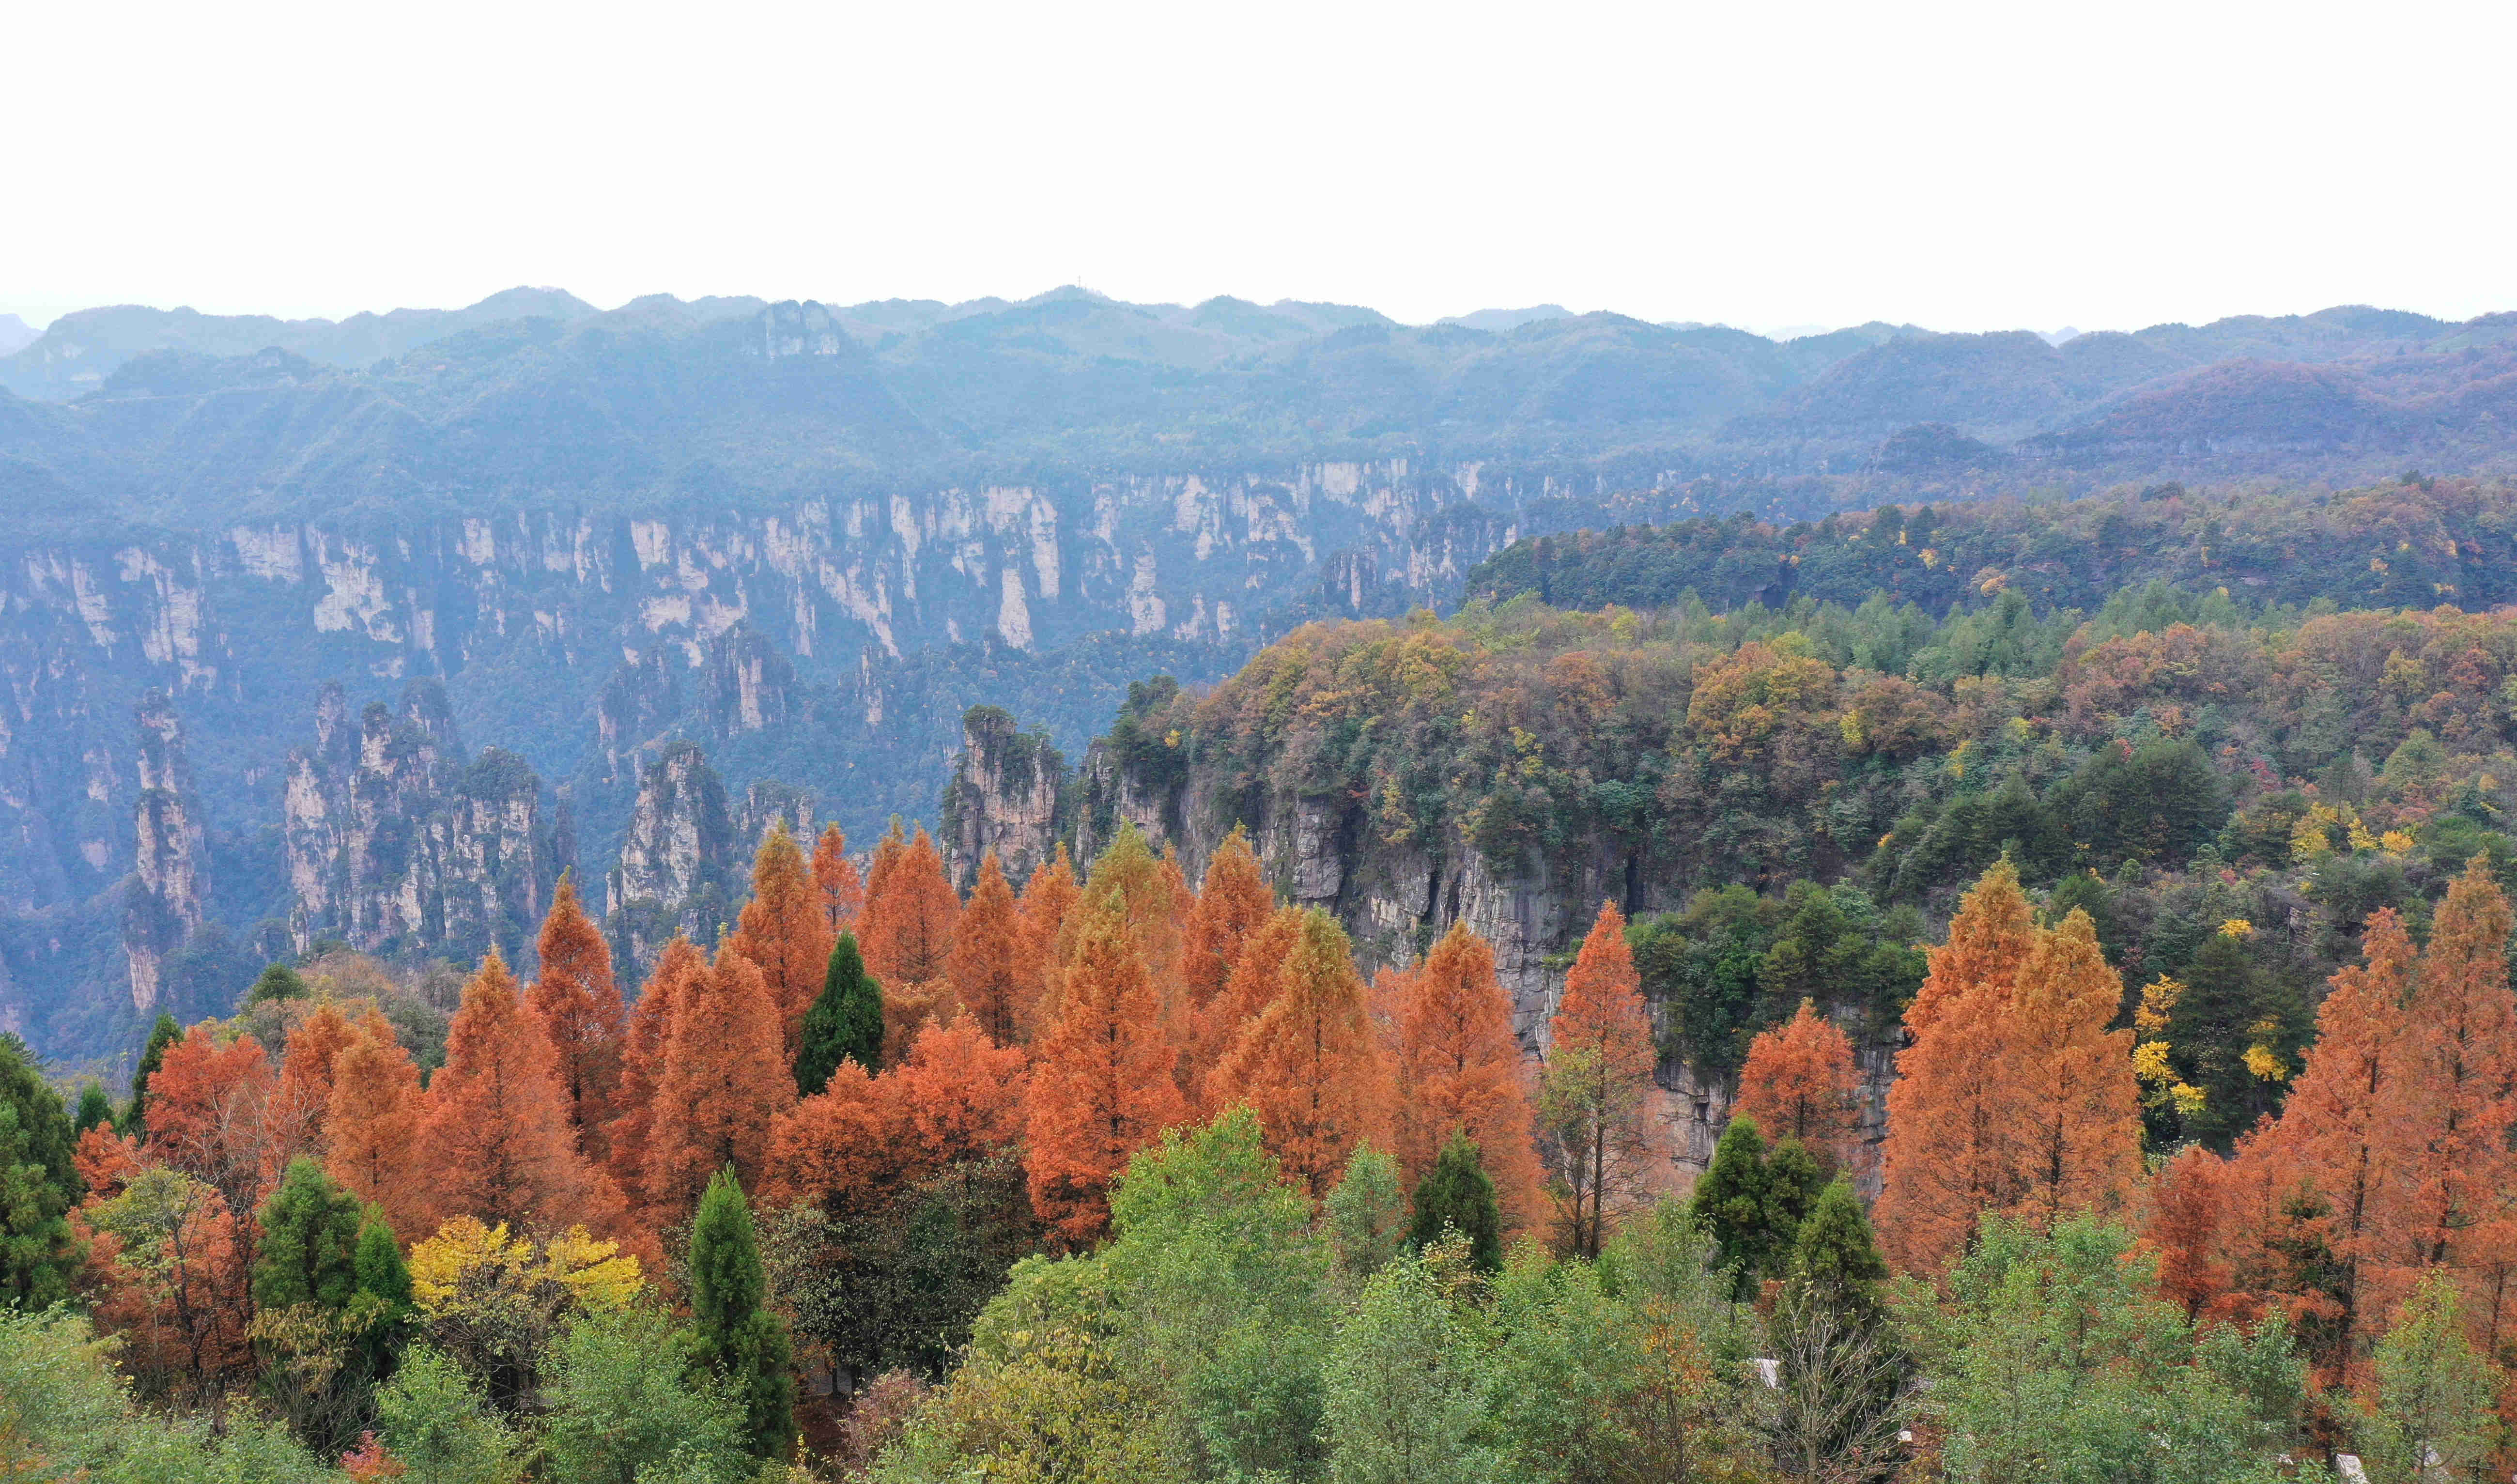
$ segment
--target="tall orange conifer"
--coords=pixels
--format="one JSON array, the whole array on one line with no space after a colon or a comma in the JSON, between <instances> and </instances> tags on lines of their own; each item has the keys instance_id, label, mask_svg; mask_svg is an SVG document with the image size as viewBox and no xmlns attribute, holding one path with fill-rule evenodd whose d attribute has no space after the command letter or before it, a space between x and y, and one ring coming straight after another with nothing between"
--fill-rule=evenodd
<instances>
[{"instance_id":1,"label":"tall orange conifer","mask_svg":"<svg viewBox=\"0 0 2517 1484\"><path fill-rule=\"evenodd\" d=\"M655 1088L661 1078L676 1010L692 978L706 971L705 957L688 938L677 933L659 954L656 964L631 1015L624 1041L620 1081L615 1099L620 1110L607 1131L608 1167L616 1183L631 1200L643 1200L647 1153Z\"/></svg>"},{"instance_id":2,"label":"tall orange conifer","mask_svg":"<svg viewBox=\"0 0 2517 1484\"><path fill-rule=\"evenodd\" d=\"M1017 902L993 848L984 854L971 897L956 927L950 973L959 1000L989 1038L1001 1044L1010 1044L1015 1037L1022 951L1023 925Z\"/></svg>"},{"instance_id":3,"label":"tall orange conifer","mask_svg":"<svg viewBox=\"0 0 2517 1484\"><path fill-rule=\"evenodd\" d=\"M1464 923L1457 920L1418 966L1399 981L1401 993L1391 1029L1398 1097L1393 1150L1411 1187L1430 1170L1453 1131L1464 1131L1476 1142L1508 1222L1528 1230L1543 1216L1543 1176L1532 1140L1535 1124L1524 1058L1512 1029L1512 1005L1497 977L1492 947Z\"/></svg>"},{"instance_id":4,"label":"tall orange conifer","mask_svg":"<svg viewBox=\"0 0 2517 1484\"><path fill-rule=\"evenodd\" d=\"M598 927L583 910L571 873L564 873L537 939L540 972L525 1000L551 1043L571 1124L586 1157L601 1166L608 1160L610 1124L618 1115L626 1010L614 972L610 949Z\"/></svg>"},{"instance_id":5,"label":"tall orange conifer","mask_svg":"<svg viewBox=\"0 0 2517 1484\"><path fill-rule=\"evenodd\" d=\"M426 1200L413 1179L421 1112L421 1087L417 1069L408 1053L380 1020L358 1035L335 1056L328 1109L327 1171L358 1199L381 1207L398 1235L412 1241L427 1234Z\"/></svg>"},{"instance_id":6,"label":"tall orange conifer","mask_svg":"<svg viewBox=\"0 0 2517 1484\"><path fill-rule=\"evenodd\" d=\"M2334 1257L2332 1345L2316 1357L2328 1384L2337 1382L2369 1346L2373 1328L2363 1274L2393 1256L2383 1240L2380 1206L2402 1159L2401 1129L2385 1116L2404 1069L2406 1005L2415 974L2415 949L2397 912L2383 908L2370 914L2363 936L2364 963L2337 970L2317 1014L2317 1030L2277 1124L2240 1140L2234 1166L2248 1188L2264 1186L2267 1208L2238 1239L2249 1248L2270 1246L2266 1239L2283 1236L2281 1211L2296 1205L2315 1211L2316 1234ZM2270 1257L2256 1257L2247 1267L2270 1269Z\"/></svg>"},{"instance_id":7,"label":"tall orange conifer","mask_svg":"<svg viewBox=\"0 0 2517 1484\"><path fill-rule=\"evenodd\" d=\"M2150 1209L2142 1233L2158 1253L2158 1284L2162 1293L2185 1308L2189 1322L2198 1322L2208 1314L2218 1317L2232 1299L2235 1277L2223 1251L2223 1228L2226 1222L2230 1166L2208 1149L2193 1145L2167 1164L2151 1186Z\"/></svg>"},{"instance_id":8,"label":"tall orange conifer","mask_svg":"<svg viewBox=\"0 0 2517 1484\"><path fill-rule=\"evenodd\" d=\"M617 1187L584 1159L568 1122L568 1106L550 1043L538 1019L526 1010L515 979L493 947L468 984L448 1034L447 1065L433 1077L427 1089L415 1176L433 1221L467 1215L527 1230L581 1224L617 1228L622 1213Z\"/></svg>"},{"instance_id":9,"label":"tall orange conifer","mask_svg":"<svg viewBox=\"0 0 2517 1484\"><path fill-rule=\"evenodd\" d=\"M1389 1144L1389 1072L1381 1060L1368 1017L1365 986L1354 966L1345 933L1325 912L1304 912L1299 936L1281 970L1279 995L1219 1062L1212 1079L1221 1107L1248 1106L1258 1115L1264 1140L1291 1177L1305 1184L1314 1200L1325 1199L1359 1143Z\"/></svg>"},{"instance_id":10,"label":"tall orange conifer","mask_svg":"<svg viewBox=\"0 0 2517 1484\"><path fill-rule=\"evenodd\" d=\"M2013 869L2006 860L1988 870L1962 899L1947 941L1931 950L1929 975L1905 1017L1910 1043L1898 1057L1898 1077L1890 1089L1882 1196L1873 1211L1884 1252L1904 1270L1938 1277L1970 1239L1982 1210L2008 1207L2018 1194L2014 1181L2009 1020L2014 981L2035 944L2033 920Z\"/></svg>"},{"instance_id":11,"label":"tall orange conifer","mask_svg":"<svg viewBox=\"0 0 2517 1484\"><path fill-rule=\"evenodd\" d=\"M2055 929L2040 933L2013 988L2003 1069L2010 1075L2006 1097L2017 1144L2014 1210L2047 1229L2070 1211L2117 1211L2129 1203L2141 1173L2139 1091L2131 1061L2132 1031L2108 1031L2121 1004L2121 978L2105 962L2090 917L2076 909Z\"/></svg>"},{"instance_id":12,"label":"tall orange conifer","mask_svg":"<svg viewBox=\"0 0 2517 1484\"><path fill-rule=\"evenodd\" d=\"M1275 900L1244 830L1236 826L1210 862L1182 933L1181 975L1184 1007L1194 1032L1190 1059L1191 1087L1196 1087L1230 1046L1239 1030L1238 1022L1227 1022L1221 1009L1232 971L1248 942L1275 908Z\"/></svg>"},{"instance_id":13,"label":"tall orange conifer","mask_svg":"<svg viewBox=\"0 0 2517 1484\"><path fill-rule=\"evenodd\" d=\"M845 836L838 824L828 824L817 841L810 868L833 934L854 931L864 903L865 885L854 863L847 857Z\"/></svg>"},{"instance_id":14,"label":"tall orange conifer","mask_svg":"<svg viewBox=\"0 0 2517 1484\"><path fill-rule=\"evenodd\" d=\"M1173 1077L1173 1050L1161 1032L1161 1002L1141 955L1127 930L1122 902L1102 896L1082 912L1075 955L1066 976L1058 1017L1038 1045L1028 1111L1028 1176L1035 1210L1069 1245L1087 1244L1107 1226L1107 1192L1130 1156L1189 1116Z\"/></svg>"},{"instance_id":15,"label":"tall orange conifer","mask_svg":"<svg viewBox=\"0 0 2517 1484\"><path fill-rule=\"evenodd\" d=\"M1653 1148L1646 1102L1657 1058L1638 975L1625 935L1627 921L1613 904L1605 902L1577 954L1553 1020L1542 1095L1542 1116L1556 1138L1564 1162L1567 1202L1564 1216L1570 1246L1578 1255L1597 1256L1605 1239L1609 1210L1633 1193Z\"/></svg>"},{"instance_id":16,"label":"tall orange conifer","mask_svg":"<svg viewBox=\"0 0 2517 1484\"><path fill-rule=\"evenodd\" d=\"M1283 969L1301 934L1303 910L1284 905L1271 911L1247 937L1220 995L1209 1004L1206 1019L1218 1048L1216 1061L1218 1068L1281 994ZM1223 1111L1215 1068L1210 1068L1201 1084L1199 1106L1208 1117Z\"/></svg>"},{"instance_id":17,"label":"tall orange conifer","mask_svg":"<svg viewBox=\"0 0 2517 1484\"><path fill-rule=\"evenodd\" d=\"M779 1016L782 1054L790 1066L796 1055L803 1017L821 992L835 940L818 888L806 868L802 853L781 821L766 833L757 853L751 879L752 896L742 909L729 947L759 969Z\"/></svg>"},{"instance_id":18,"label":"tall orange conifer","mask_svg":"<svg viewBox=\"0 0 2517 1484\"><path fill-rule=\"evenodd\" d=\"M778 1034L778 1012L759 969L728 944L705 972L692 975L680 990L647 1140L645 1193L651 1209L666 1224L690 1211L717 1170L731 1165L747 1189L757 1187L775 1119L796 1104L796 1087Z\"/></svg>"},{"instance_id":19,"label":"tall orange conifer","mask_svg":"<svg viewBox=\"0 0 2517 1484\"><path fill-rule=\"evenodd\" d=\"M1017 1038L1027 1043L1037 1039L1056 1017L1056 987L1062 983L1063 952L1072 945L1067 926L1081 894L1066 847L1060 843L1051 861L1033 872L1020 898L1022 930L1019 942L1016 1017Z\"/></svg>"},{"instance_id":20,"label":"tall orange conifer","mask_svg":"<svg viewBox=\"0 0 2517 1484\"><path fill-rule=\"evenodd\" d=\"M2510 992L2506 949L2512 925L2509 904L2490 873L2488 859L2480 855L2450 887L2419 963L2407 1018L2402 1071L2380 1114L2395 1150L2384 1209L2392 1265L2407 1273L2395 1288L2410 1290L2410 1270L2505 1260L2510 1243L2504 1192L2511 1188L2510 1124L2517 1115L2517 1000Z\"/></svg>"},{"instance_id":21,"label":"tall orange conifer","mask_svg":"<svg viewBox=\"0 0 2517 1484\"><path fill-rule=\"evenodd\" d=\"M1857 1076L1850 1037L1805 998L1792 1020L1754 1038L1739 1075L1733 1113L1750 1117L1772 1137L1792 1136L1849 1170L1857 1150Z\"/></svg>"},{"instance_id":22,"label":"tall orange conifer","mask_svg":"<svg viewBox=\"0 0 2517 1484\"><path fill-rule=\"evenodd\" d=\"M337 1055L358 1036L358 1031L336 1005L327 1000L318 1004L287 1036L277 1085L277 1099L291 1117L302 1122L310 1148L321 1149Z\"/></svg>"},{"instance_id":23,"label":"tall orange conifer","mask_svg":"<svg viewBox=\"0 0 2517 1484\"><path fill-rule=\"evenodd\" d=\"M867 901L860 918L860 943L868 968L888 992L946 979L960 905L933 841L921 825L908 844L896 847L897 824L879 849L867 884Z\"/></svg>"}]
</instances>

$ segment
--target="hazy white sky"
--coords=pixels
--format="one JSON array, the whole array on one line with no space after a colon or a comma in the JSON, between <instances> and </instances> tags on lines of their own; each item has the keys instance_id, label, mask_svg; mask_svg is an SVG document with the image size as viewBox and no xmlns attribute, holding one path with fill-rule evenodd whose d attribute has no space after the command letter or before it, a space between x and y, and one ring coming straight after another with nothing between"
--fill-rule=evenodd
<instances>
[{"instance_id":1,"label":"hazy white sky","mask_svg":"<svg viewBox=\"0 0 2517 1484\"><path fill-rule=\"evenodd\" d=\"M468 302L517 282L561 285L605 308L648 291L824 298L1022 296L1072 280L1131 300L1303 297L1372 305L1406 320L1529 302L1760 326L1894 319L1947 329L2113 327L2368 302L2457 318L2517 306L2517 141L2503 74L2517 48L2517 5L2496 4L90 4L30 0L11 7L0 109L13 137L0 188L0 307L39 322L65 309L119 301L301 316Z\"/></svg>"}]
</instances>

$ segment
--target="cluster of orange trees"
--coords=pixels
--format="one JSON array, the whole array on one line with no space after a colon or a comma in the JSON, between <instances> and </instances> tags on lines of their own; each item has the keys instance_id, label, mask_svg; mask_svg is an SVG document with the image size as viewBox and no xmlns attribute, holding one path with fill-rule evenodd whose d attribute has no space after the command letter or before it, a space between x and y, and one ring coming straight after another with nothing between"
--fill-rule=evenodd
<instances>
[{"instance_id":1,"label":"cluster of orange trees","mask_svg":"<svg viewBox=\"0 0 2517 1484\"><path fill-rule=\"evenodd\" d=\"M657 1272L716 1172L727 1169L768 1206L862 1213L937 1171L995 1156L1021 1160L1038 1224L1054 1246L1088 1247L1108 1229L1108 1194L1131 1158L1172 1129L1248 1106L1291 1180L1322 1200L1364 1144L1391 1154L1412 1187L1461 1134L1473 1141L1505 1226L1596 1252L1611 1212L1649 1173L1646 1092L1657 1056L1620 915L1603 908L1551 1024L1556 1052L1543 1082L1527 1067L1488 945L1459 925L1413 966L1364 980L1333 917L1278 904L1244 837L1227 840L1196 887L1130 829L1081 878L1062 852L1016 893L991 855L964 902L924 831L884 837L861 879L834 826L810 856L780 827L760 847L749 900L710 953L682 937L664 947L631 1005L601 933L565 881L539 936L538 974L524 984L493 952L466 984L441 1069L426 1078L383 1017L358 1003L316 1002L296 1016L278 1055L234 1026L201 1022L162 1048L129 1119L85 1130L78 1155L93 1206L122 1197L153 1170L181 1174L185 1205L143 1271L121 1267L110 1233L90 1245L102 1319L144 1339L160 1367L207 1386L250 1363L258 1211L294 1161L310 1158L411 1245L464 1218L533 1234L585 1229ZM879 996L881 1031L834 1058L825 1040L833 1000L868 975ZM1555 1180L1542 1171L1542 1142L1562 1151Z\"/></svg>"}]
</instances>

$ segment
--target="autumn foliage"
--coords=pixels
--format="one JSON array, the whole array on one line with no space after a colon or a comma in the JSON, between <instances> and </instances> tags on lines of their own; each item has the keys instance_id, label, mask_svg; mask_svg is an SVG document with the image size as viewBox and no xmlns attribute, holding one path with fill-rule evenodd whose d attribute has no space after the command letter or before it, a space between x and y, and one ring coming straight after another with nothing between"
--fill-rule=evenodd
<instances>
[{"instance_id":1,"label":"autumn foliage","mask_svg":"<svg viewBox=\"0 0 2517 1484\"><path fill-rule=\"evenodd\" d=\"M1395 1081L1394 1151L1410 1186L1424 1178L1454 1132L1465 1132L1475 1141L1508 1221L1531 1231L1543 1217L1544 1182L1532 1141L1535 1122L1524 1056L1512 1031L1510 1001L1496 976L1493 949L1464 923L1455 923L1413 971L1401 978L1389 1035Z\"/></svg>"},{"instance_id":2,"label":"autumn foliage","mask_svg":"<svg viewBox=\"0 0 2517 1484\"><path fill-rule=\"evenodd\" d=\"M1794 1137L1830 1158L1842 1169L1853 1166L1858 1130L1856 1097L1858 1079L1850 1037L1805 998L1791 1021L1755 1037L1740 1072L1733 1114L1750 1117L1775 1137Z\"/></svg>"},{"instance_id":3,"label":"autumn foliage","mask_svg":"<svg viewBox=\"0 0 2517 1484\"><path fill-rule=\"evenodd\" d=\"M1544 1118L1557 1143L1565 1176L1561 1217L1569 1247L1578 1253L1596 1254L1604 1243L1610 1209L1635 1194L1655 1145L1645 1101L1657 1056L1622 912L1605 902L1577 954L1553 1021L1542 1100Z\"/></svg>"},{"instance_id":4,"label":"autumn foliage","mask_svg":"<svg viewBox=\"0 0 2517 1484\"><path fill-rule=\"evenodd\" d=\"M608 947L599 928L583 911L572 876L564 875L537 940L539 970L526 1000L552 1045L556 1071L566 1096L570 1124L587 1157L601 1164L608 1150L608 1127L617 1113L626 1013Z\"/></svg>"},{"instance_id":5,"label":"autumn foliage","mask_svg":"<svg viewBox=\"0 0 2517 1484\"><path fill-rule=\"evenodd\" d=\"M1324 1198L1359 1143L1387 1144L1389 1082L1366 1012L1366 989L1353 964L1345 934L1326 912L1313 909L1302 914L1298 934L1278 972L1278 991L1263 1012L1247 1023L1213 1074L1213 1095L1220 1107L1249 1106L1258 1116L1268 1149L1281 1161L1289 1177L1307 1187L1314 1199Z\"/></svg>"},{"instance_id":6,"label":"autumn foliage","mask_svg":"<svg viewBox=\"0 0 2517 1484\"><path fill-rule=\"evenodd\" d=\"M1128 933L1124 901L1109 893L1083 907L1074 959L1067 972L1056 1018L1037 1046L1028 1121L1028 1181L1038 1212L1063 1240L1086 1244L1107 1227L1109 1187L1131 1154L1152 1144L1164 1129L1185 1122L1190 1113L1173 1080L1173 1050L1163 1035L1161 1001L1141 954Z\"/></svg>"},{"instance_id":7,"label":"autumn foliage","mask_svg":"<svg viewBox=\"0 0 2517 1484\"><path fill-rule=\"evenodd\" d=\"M610 1179L591 1165L576 1146L553 1050L539 1020L524 1008L519 987L494 949L466 986L448 1036L447 1064L428 1084L416 1152L418 1195L433 1221L467 1214L494 1224L611 1227L621 1220L620 1196Z\"/></svg>"}]
</instances>

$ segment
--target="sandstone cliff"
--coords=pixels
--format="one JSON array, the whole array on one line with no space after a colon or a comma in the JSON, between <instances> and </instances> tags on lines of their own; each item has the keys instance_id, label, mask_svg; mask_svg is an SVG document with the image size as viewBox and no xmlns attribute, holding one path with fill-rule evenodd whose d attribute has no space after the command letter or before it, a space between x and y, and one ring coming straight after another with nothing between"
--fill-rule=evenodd
<instances>
[{"instance_id":1,"label":"sandstone cliff","mask_svg":"<svg viewBox=\"0 0 2517 1484\"><path fill-rule=\"evenodd\" d=\"M1068 806L1069 774L1063 756L1044 733L1020 731L1012 715L1000 706L982 705L970 708L963 716L963 748L956 755L953 775L944 791L940 808L942 837L953 880L965 892L976 882L982 858L992 849L1017 891L1036 869L1048 861L1060 840L1072 836Z\"/></svg>"},{"instance_id":2,"label":"sandstone cliff","mask_svg":"<svg viewBox=\"0 0 2517 1484\"><path fill-rule=\"evenodd\" d=\"M339 686L326 685L318 696L316 743L289 754L283 809L290 937L300 953L330 937L371 952L439 952L469 959L495 944L513 960L529 964L532 939L565 867L566 821L544 816L541 782L519 755L493 746L467 763L444 689L434 681L414 681L405 689L399 711L371 702L352 724Z\"/></svg>"},{"instance_id":3,"label":"sandstone cliff","mask_svg":"<svg viewBox=\"0 0 2517 1484\"><path fill-rule=\"evenodd\" d=\"M616 943L627 958L644 967L675 933L685 933L705 947L713 947L718 926L728 923L740 897L736 827L722 781L695 743L680 742L665 744L641 772L635 807L607 885L605 910Z\"/></svg>"},{"instance_id":4,"label":"sandstone cliff","mask_svg":"<svg viewBox=\"0 0 2517 1484\"><path fill-rule=\"evenodd\" d=\"M133 1009L137 1015L149 1016L160 1002L164 962L202 924L211 896L207 835L180 724L170 700L152 689L138 707L138 793L135 808L135 872L128 889L123 933Z\"/></svg>"}]
</instances>

